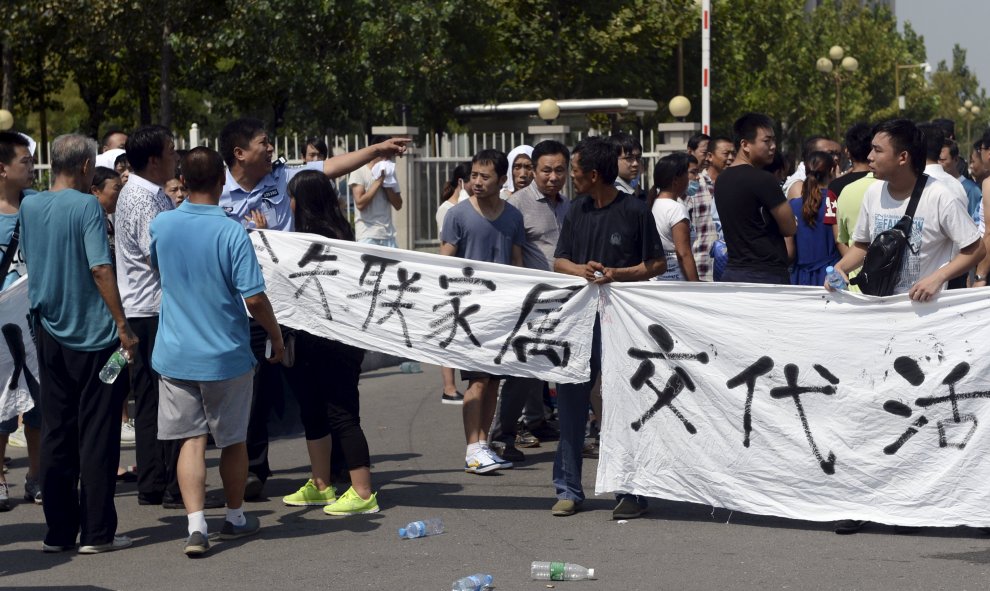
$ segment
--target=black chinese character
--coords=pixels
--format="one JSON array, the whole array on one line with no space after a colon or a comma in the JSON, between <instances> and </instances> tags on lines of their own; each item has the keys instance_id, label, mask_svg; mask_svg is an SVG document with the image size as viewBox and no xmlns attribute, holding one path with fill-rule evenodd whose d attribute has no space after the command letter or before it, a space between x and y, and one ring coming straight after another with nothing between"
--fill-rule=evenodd
<instances>
[{"instance_id":1,"label":"black chinese character","mask_svg":"<svg viewBox=\"0 0 990 591\"><path fill-rule=\"evenodd\" d=\"M348 299L370 297L371 301L368 313L361 329L366 330L374 317L376 308L385 308L390 310L375 322L381 326L394 315L398 316L402 330L405 344L408 348L412 347L403 311L413 308L412 303L402 301L406 293L419 293L422 288L412 285L421 278L421 274L417 272L410 275L406 269L400 267L395 270L398 283L383 285L386 269L391 265L399 264L398 260L390 259L375 255L365 254L361 258L365 265L364 269L359 279L359 285L371 287L371 289L348 295ZM384 301L389 292L395 292L394 298L389 301ZM373 267L378 267L373 272Z\"/></svg>"},{"instance_id":2,"label":"black chinese character","mask_svg":"<svg viewBox=\"0 0 990 591\"><path fill-rule=\"evenodd\" d=\"M709 360L708 354L704 352L696 353L673 353L674 341L669 332L662 325L654 324L648 327L648 332L659 347L659 351L630 348L627 354L633 358L642 360L637 370L630 379L630 384L637 392L645 385L657 395L657 401L636 421L631 424L632 430L637 431L659 411L666 406L679 419L690 434L695 434L697 429L674 404L674 399L685 389L695 392L695 384L686 371L676 363L663 389L659 389L652 379L655 374L654 359L670 361L686 360L699 361L703 364L707 364Z\"/></svg>"},{"instance_id":3,"label":"black chinese character","mask_svg":"<svg viewBox=\"0 0 990 591\"><path fill-rule=\"evenodd\" d=\"M956 365L942 381L942 385L947 387L949 395L923 397L916 399L914 404L921 408L926 408L947 402L951 404L952 420L938 420L936 423L939 435L939 444L941 448L952 447L964 449L978 426L976 415L960 412L958 402L962 400L990 398L990 392L985 391L963 392L956 393L956 384L970 372L970 365L964 361ZM909 357L903 356L895 359L894 370L913 386L919 386L927 379L916 360ZM925 415L921 415L892 443L883 448L886 455L893 455L923 427L930 421ZM896 400L887 400L882 407L886 412L909 419L914 413L909 406ZM970 424L969 428L961 440L954 442L948 440L946 432L948 425L959 425Z\"/></svg>"},{"instance_id":4,"label":"black chinese character","mask_svg":"<svg viewBox=\"0 0 990 591\"><path fill-rule=\"evenodd\" d=\"M545 357L556 367L566 367L569 361L571 350L570 343L562 339L547 338L543 336L554 332L561 322L560 314L563 305L576 295L584 286L557 287L541 283L534 286L527 294L523 301L520 314L514 326L494 360L494 364L500 364L511 345L518 362L527 363L527 355L537 355ZM516 336L524 325L537 336Z\"/></svg>"},{"instance_id":5,"label":"black chinese character","mask_svg":"<svg viewBox=\"0 0 990 591\"><path fill-rule=\"evenodd\" d=\"M297 300L302 294L308 285L313 284L319 294L321 305L328 320L333 320L325 291L318 277L323 276L336 276L340 272L336 269L322 269L322 262L337 261L337 255L330 254L330 246L313 243L298 263L297 266L301 268L314 261L319 262L314 270L293 273L287 276L291 279L302 277L306 278L293 295Z\"/></svg>"},{"instance_id":6,"label":"black chinese character","mask_svg":"<svg viewBox=\"0 0 990 591\"><path fill-rule=\"evenodd\" d=\"M467 320L468 316L480 310L480 305L472 304L462 308L462 297L474 293L471 286L481 286L490 291L496 291L496 284L492 281L478 278L474 276L474 268L466 267L462 269L462 277L450 277L444 274L439 277L439 284L446 292L450 299L433 306L431 310L435 312L444 307L450 307L450 311L435 319L430 322L430 327L437 330L427 335L427 339L435 337L444 331L448 331L447 336L438 344L442 348L446 348L454 339L458 326L462 328L465 333L474 345L480 347L481 343L475 337Z\"/></svg>"}]
</instances>

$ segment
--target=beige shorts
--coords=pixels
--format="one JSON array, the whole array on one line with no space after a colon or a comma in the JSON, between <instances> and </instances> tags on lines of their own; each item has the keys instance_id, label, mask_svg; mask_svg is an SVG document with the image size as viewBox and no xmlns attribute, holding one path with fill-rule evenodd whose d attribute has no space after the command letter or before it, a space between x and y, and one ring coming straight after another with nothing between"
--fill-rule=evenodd
<instances>
[{"instance_id":1,"label":"beige shorts","mask_svg":"<svg viewBox=\"0 0 990 591\"><path fill-rule=\"evenodd\" d=\"M212 433L216 446L222 448L246 441L252 398L254 369L252 369L237 377L220 381L186 381L160 376L159 388L158 438L164 440L184 439Z\"/></svg>"}]
</instances>

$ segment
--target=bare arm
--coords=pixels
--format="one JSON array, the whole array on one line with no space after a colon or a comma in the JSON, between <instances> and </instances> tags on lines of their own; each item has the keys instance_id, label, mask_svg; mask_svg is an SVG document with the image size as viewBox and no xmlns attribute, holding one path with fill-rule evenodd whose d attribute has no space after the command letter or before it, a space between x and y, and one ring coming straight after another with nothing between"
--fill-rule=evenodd
<instances>
[{"instance_id":1,"label":"bare arm","mask_svg":"<svg viewBox=\"0 0 990 591\"><path fill-rule=\"evenodd\" d=\"M107 264L93 267L91 271L95 284L111 315L117 327L118 334L121 344L132 360L136 354L136 347L139 340L133 333L125 317L116 281L111 265ZM145 361L150 363L150 359Z\"/></svg>"},{"instance_id":2,"label":"bare arm","mask_svg":"<svg viewBox=\"0 0 990 591\"><path fill-rule=\"evenodd\" d=\"M456 256L456 251L457 249L455 244L448 243L442 241L440 249L439 254L443 256Z\"/></svg>"},{"instance_id":3,"label":"bare arm","mask_svg":"<svg viewBox=\"0 0 990 591\"><path fill-rule=\"evenodd\" d=\"M797 230L797 223L790 204L786 201L773 208L771 213L775 220L782 235L786 237L795 235Z\"/></svg>"},{"instance_id":4,"label":"bare arm","mask_svg":"<svg viewBox=\"0 0 990 591\"><path fill-rule=\"evenodd\" d=\"M353 185L353 192L355 207L359 210L365 210L371 203L384 181L384 175L373 180L370 186L366 189L360 185Z\"/></svg>"},{"instance_id":5,"label":"bare arm","mask_svg":"<svg viewBox=\"0 0 990 591\"><path fill-rule=\"evenodd\" d=\"M400 192L396 190L386 187L384 190L387 198L392 207L397 211L401 210L403 203L402 197Z\"/></svg>"},{"instance_id":6,"label":"bare arm","mask_svg":"<svg viewBox=\"0 0 990 591\"><path fill-rule=\"evenodd\" d=\"M266 293L262 292L245 299L245 303L250 314L266 331L272 344L272 356L267 360L271 363L277 363L281 361L284 353L284 346L283 337L269 300Z\"/></svg>"},{"instance_id":7,"label":"bare arm","mask_svg":"<svg viewBox=\"0 0 990 591\"><path fill-rule=\"evenodd\" d=\"M523 265L523 252L521 246L513 244L512 247L511 258L513 266L522 267Z\"/></svg>"},{"instance_id":8,"label":"bare arm","mask_svg":"<svg viewBox=\"0 0 990 591\"><path fill-rule=\"evenodd\" d=\"M786 196L789 199L802 197L801 196L803 189L804 181L797 181L791 185L787 191Z\"/></svg>"},{"instance_id":9,"label":"bare arm","mask_svg":"<svg viewBox=\"0 0 990 591\"><path fill-rule=\"evenodd\" d=\"M598 283L605 283L614 281L621 282L645 281L650 279L663 273L667 270L666 260L663 258L655 258L631 267L619 268L604 268L604 277L595 282ZM694 275L697 277L696 270Z\"/></svg>"},{"instance_id":10,"label":"bare arm","mask_svg":"<svg viewBox=\"0 0 990 591\"><path fill-rule=\"evenodd\" d=\"M553 270L558 273L568 274L584 278L590 281L594 281L593 272L591 277L587 276L588 265L582 265L576 264L569 260L564 258L555 258L553 265Z\"/></svg>"},{"instance_id":11,"label":"bare arm","mask_svg":"<svg viewBox=\"0 0 990 591\"><path fill-rule=\"evenodd\" d=\"M796 255L796 243L794 237L786 236L784 238L786 251L789 263L793 263L795 259Z\"/></svg>"},{"instance_id":12,"label":"bare arm","mask_svg":"<svg viewBox=\"0 0 990 591\"><path fill-rule=\"evenodd\" d=\"M695 261L693 257L690 240L690 232L687 220L683 220L672 227L672 236L675 246L675 251L682 274L687 281L699 281L697 269Z\"/></svg>"},{"instance_id":13,"label":"bare arm","mask_svg":"<svg viewBox=\"0 0 990 591\"><path fill-rule=\"evenodd\" d=\"M978 263L976 269L976 274L986 277L990 270L990 231L986 231L983 238L985 250L989 253ZM982 201L984 212L984 218L985 222L990 221L990 176L982 182ZM973 287L981 287L987 285L987 281L974 281ZM988 230L990 230L990 225L987 225Z\"/></svg>"},{"instance_id":14,"label":"bare arm","mask_svg":"<svg viewBox=\"0 0 990 591\"><path fill-rule=\"evenodd\" d=\"M966 272L983 259L985 252L983 240L979 239L962 249L951 261L928 276L921 279L911 287L908 293L912 300L925 302L931 300L941 289L945 282Z\"/></svg>"},{"instance_id":15,"label":"bare arm","mask_svg":"<svg viewBox=\"0 0 990 591\"><path fill-rule=\"evenodd\" d=\"M353 171L378 157L390 158L404 153L407 145L413 138L392 138L383 142L358 150L341 155L328 158L324 161L324 173L331 178L335 178Z\"/></svg>"},{"instance_id":16,"label":"bare arm","mask_svg":"<svg viewBox=\"0 0 990 591\"><path fill-rule=\"evenodd\" d=\"M839 224L837 223L832 225L832 229L835 242L838 251L841 257L845 255L848 251L849 247L846 243L842 242L839 238L840 231Z\"/></svg>"},{"instance_id":17,"label":"bare arm","mask_svg":"<svg viewBox=\"0 0 990 591\"><path fill-rule=\"evenodd\" d=\"M834 269L837 271L848 281L848 273L861 267L865 259L869 243L863 242L854 242L853 246L849 247L845 255L834 265ZM834 291L826 281L824 285L828 291Z\"/></svg>"}]
</instances>

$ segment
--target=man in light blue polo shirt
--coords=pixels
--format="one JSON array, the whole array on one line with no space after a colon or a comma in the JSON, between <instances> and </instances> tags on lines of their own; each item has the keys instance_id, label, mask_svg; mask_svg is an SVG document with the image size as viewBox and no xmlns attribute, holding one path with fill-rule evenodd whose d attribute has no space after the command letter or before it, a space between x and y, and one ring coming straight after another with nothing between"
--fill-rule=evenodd
<instances>
[{"instance_id":1,"label":"man in light blue polo shirt","mask_svg":"<svg viewBox=\"0 0 990 591\"><path fill-rule=\"evenodd\" d=\"M204 513L205 451L208 433L212 433L217 446L221 448L220 472L227 502L226 520L220 532L221 539L234 539L258 532L258 517L245 515L242 506L248 467L246 440L251 403L255 358L250 349L249 321L244 306L265 330L272 344L271 364L280 361L284 349L282 334L264 290L265 285L250 239L239 224L228 218L218 205L224 182L224 166L219 154L201 146L190 151L182 161L183 180L190 193L178 209L159 214L150 224L150 261L160 274L162 294L160 321L151 365L161 375L158 426L159 439L181 440L178 465L178 480L188 519L187 555L201 555L209 549L208 534Z\"/></svg>"},{"instance_id":2,"label":"man in light blue polo shirt","mask_svg":"<svg viewBox=\"0 0 990 591\"><path fill-rule=\"evenodd\" d=\"M31 309L35 312L42 414L41 477L44 512L48 528L43 545L44 552L61 552L75 549L77 535L80 541L79 554L89 554L125 548L132 543L126 536L116 536L117 518L113 499L119 455L119 416L126 390L125 379L109 385L97 378L103 365L120 345L133 357L138 341L127 324L111 264L103 211L98 201L88 192L92 184L97 147L95 140L75 134L57 137L51 146L51 167L55 179L51 190L25 197L20 208L20 249L29 268L28 291Z\"/></svg>"},{"instance_id":3,"label":"man in light blue polo shirt","mask_svg":"<svg viewBox=\"0 0 990 591\"><path fill-rule=\"evenodd\" d=\"M272 230L293 231L293 225L287 186L294 175L303 170L319 170L332 179L348 173L379 157L389 158L404 153L408 138L392 138L356 151L305 164L301 167L273 166L274 148L262 120L243 118L228 123L220 133L220 150L228 170L219 203L228 216L249 228L267 228ZM253 499L260 497L264 483L271 473L268 462L268 434L267 425L272 402L280 396L282 385L281 367L263 365L256 374L254 388L254 406L248 434L248 448L250 467L246 498ZM265 332L257 323L251 323L251 349L259 361L264 359Z\"/></svg>"}]
</instances>

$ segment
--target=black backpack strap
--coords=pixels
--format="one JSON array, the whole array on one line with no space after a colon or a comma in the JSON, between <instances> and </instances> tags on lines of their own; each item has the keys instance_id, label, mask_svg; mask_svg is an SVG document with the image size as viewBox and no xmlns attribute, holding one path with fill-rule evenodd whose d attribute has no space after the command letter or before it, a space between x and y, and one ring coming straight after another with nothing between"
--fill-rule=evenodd
<instances>
[{"instance_id":1,"label":"black backpack strap","mask_svg":"<svg viewBox=\"0 0 990 591\"><path fill-rule=\"evenodd\" d=\"M917 179L907 208L905 212L905 216L911 219L911 223L906 227L906 234L909 238L910 236L913 225L913 221L920 198L929 178L927 174L922 173Z\"/></svg>"},{"instance_id":2,"label":"black backpack strap","mask_svg":"<svg viewBox=\"0 0 990 591\"><path fill-rule=\"evenodd\" d=\"M19 218L16 223L10 240L2 259L0 262L0 285L2 285L6 279L15 254L18 248L19 238Z\"/></svg>"}]
</instances>

